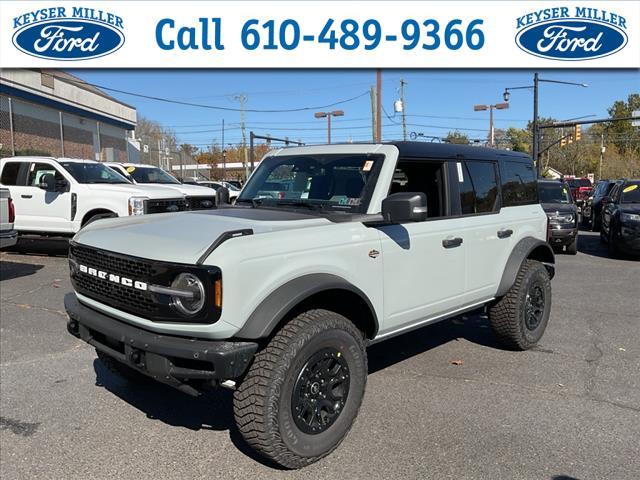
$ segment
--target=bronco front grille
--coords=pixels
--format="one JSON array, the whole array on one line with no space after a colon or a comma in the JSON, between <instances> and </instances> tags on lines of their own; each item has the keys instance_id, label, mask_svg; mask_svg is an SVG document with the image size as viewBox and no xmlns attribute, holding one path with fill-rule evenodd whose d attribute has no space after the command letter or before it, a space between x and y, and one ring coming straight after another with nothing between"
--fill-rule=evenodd
<instances>
[{"instance_id":1,"label":"bronco front grille","mask_svg":"<svg viewBox=\"0 0 640 480\"><path fill-rule=\"evenodd\" d=\"M145 214L163 213L184 211L187 210L187 201L183 198L178 199L165 199L159 200L153 199L145 200Z\"/></svg>"},{"instance_id":2,"label":"bronco front grille","mask_svg":"<svg viewBox=\"0 0 640 480\"><path fill-rule=\"evenodd\" d=\"M214 305L213 295L208 295L201 313L188 318L180 315L172 306L172 300L168 295L151 292L142 286L154 285L168 287L179 273L187 272L198 276L204 284L205 292L214 292L213 283L222 276L217 267L187 265L163 262L125 255L70 242L69 259L71 274L71 280L75 290L80 294L116 309L154 321L201 323L214 323L220 316L222 310Z\"/></svg>"}]
</instances>

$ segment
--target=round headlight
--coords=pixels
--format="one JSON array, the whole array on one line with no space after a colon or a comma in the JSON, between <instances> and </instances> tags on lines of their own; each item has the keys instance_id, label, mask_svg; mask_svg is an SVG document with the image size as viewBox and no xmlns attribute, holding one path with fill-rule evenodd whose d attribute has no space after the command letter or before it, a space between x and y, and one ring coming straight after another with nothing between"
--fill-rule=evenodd
<instances>
[{"instance_id":1,"label":"round headlight","mask_svg":"<svg viewBox=\"0 0 640 480\"><path fill-rule=\"evenodd\" d=\"M172 302L176 309L181 313L189 316L197 314L203 308L205 301L205 293L204 286L198 277L189 273L180 273L174 280L171 285L172 289L179 290L188 294L190 293L193 295L178 295L172 296Z\"/></svg>"}]
</instances>

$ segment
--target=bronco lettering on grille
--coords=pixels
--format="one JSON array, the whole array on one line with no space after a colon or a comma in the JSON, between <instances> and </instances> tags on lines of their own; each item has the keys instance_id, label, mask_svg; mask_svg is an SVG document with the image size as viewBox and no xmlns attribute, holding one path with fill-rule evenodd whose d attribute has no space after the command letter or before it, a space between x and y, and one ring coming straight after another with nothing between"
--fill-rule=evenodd
<instances>
[{"instance_id":1,"label":"bronco lettering on grille","mask_svg":"<svg viewBox=\"0 0 640 480\"><path fill-rule=\"evenodd\" d=\"M79 267L80 272L117 284L143 291L147 291L148 287L147 283L139 281L113 274L80 264Z\"/></svg>"}]
</instances>

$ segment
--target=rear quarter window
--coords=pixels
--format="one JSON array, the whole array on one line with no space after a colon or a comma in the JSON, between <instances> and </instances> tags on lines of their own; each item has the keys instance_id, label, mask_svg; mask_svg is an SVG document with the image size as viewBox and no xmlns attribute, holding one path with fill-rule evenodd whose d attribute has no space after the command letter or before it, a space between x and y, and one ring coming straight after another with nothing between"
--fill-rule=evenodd
<instances>
[{"instance_id":1,"label":"rear quarter window","mask_svg":"<svg viewBox=\"0 0 640 480\"><path fill-rule=\"evenodd\" d=\"M503 200L502 205L506 207L533 204L538 203L538 194L536 176L532 162L503 161L502 164L501 174L502 180L502 192Z\"/></svg>"},{"instance_id":2,"label":"rear quarter window","mask_svg":"<svg viewBox=\"0 0 640 480\"><path fill-rule=\"evenodd\" d=\"M20 172L21 166L24 162L7 162L4 166L2 172L0 176L0 183L7 186L14 186L19 185L23 182L20 182Z\"/></svg>"}]
</instances>

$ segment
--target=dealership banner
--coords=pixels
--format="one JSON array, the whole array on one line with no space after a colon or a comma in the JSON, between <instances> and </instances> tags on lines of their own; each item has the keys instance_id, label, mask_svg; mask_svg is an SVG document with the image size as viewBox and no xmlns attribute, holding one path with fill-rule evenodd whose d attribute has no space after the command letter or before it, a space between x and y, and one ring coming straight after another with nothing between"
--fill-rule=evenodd
<instances>
[{"instance_id":1,"label":"dealership banner","mask_svg":"<svg viewBox=\"0 0 640 480\"><path fill-rule=\"evenodd\" d=\"M3 1L0 10L0 59L2 67L177 68L577 68L640 68L640 1L393 1L82 1Z\"/></svg>"}]
</instances>

